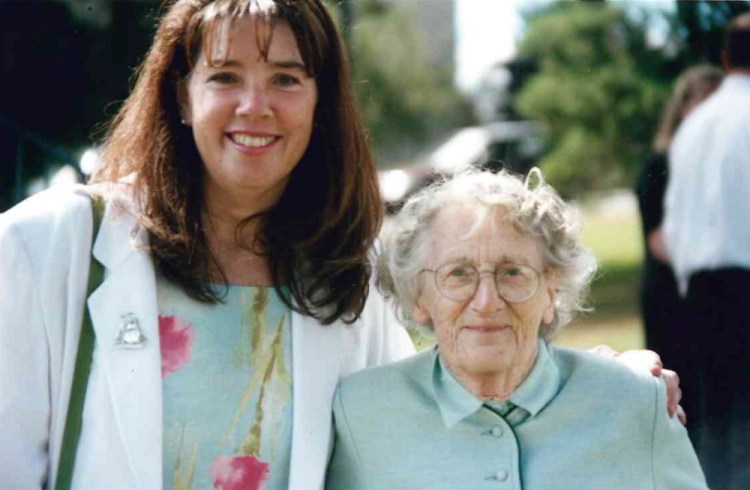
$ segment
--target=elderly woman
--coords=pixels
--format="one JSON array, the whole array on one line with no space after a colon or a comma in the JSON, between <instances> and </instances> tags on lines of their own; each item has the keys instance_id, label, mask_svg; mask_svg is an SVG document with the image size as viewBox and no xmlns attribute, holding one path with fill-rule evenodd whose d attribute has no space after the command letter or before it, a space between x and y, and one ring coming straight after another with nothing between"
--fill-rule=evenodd
<instances>
[{"instance_id":1,"label":"elderly woman","mask_svg":"<svg viewBox=\"0 0 750 490\"><path fill-rule=\"evenodd\" d=\"M538 489L705 489L705 480L684 428L664 410L666 391L660 379L632 371L609 358L550 346L551 339L581 306L596 261L580 239L576 214L543 179L536 169L525 182L507 173L471 172L424 191L408 202L396 220L382 256L382 287L396 300L401 316L435 331L437 347L402 362L357 373L340 384L334 402L336 436L327 482L327 489L472 489L523 488Z\"/></svg>"}]
</instances>

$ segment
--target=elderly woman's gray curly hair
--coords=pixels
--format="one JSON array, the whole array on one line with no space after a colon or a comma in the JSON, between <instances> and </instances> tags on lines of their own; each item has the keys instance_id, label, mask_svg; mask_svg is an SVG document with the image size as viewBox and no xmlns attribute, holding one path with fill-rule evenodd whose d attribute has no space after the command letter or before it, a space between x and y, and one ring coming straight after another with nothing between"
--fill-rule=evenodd
<instances>
[{"instance_id":1,"label":"elderly woman's gray curly hair","mask_svg":"<svg viewBox=\"0 0 750 490\"><path fill-rule=\"evenodd\" d=\"M420 271L425 268L428 255L430 228L439 210L452 206L467 204L477 204L477 226L499 209L520 233L540 240L545 269L556 272L555 318L552 322L541 326L540 336L549 341L558 329L570 321L576 312L585 310L583 303L587 295L590 281L596 270L596 262L592 253L583 243L580 237L580 219L576 208L564 202L555 190L546 183L540 170L533 168L525 180L504 170L497 173L473 169L463 172L450 179L437 182L410 198L390 225L383 238L384 244L378 259L378 287L388 297L393 297L397 315L407 324L415 324L411 314L413 307L419 296L421 284Z\"/></svg>"}]
</instances>

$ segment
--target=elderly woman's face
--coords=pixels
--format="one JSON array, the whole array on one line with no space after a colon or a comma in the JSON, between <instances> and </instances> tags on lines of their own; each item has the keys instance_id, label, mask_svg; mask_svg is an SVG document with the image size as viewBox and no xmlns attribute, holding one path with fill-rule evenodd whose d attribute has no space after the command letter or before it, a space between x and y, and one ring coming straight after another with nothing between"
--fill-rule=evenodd
<instances>
[{"instance_id":1,"label":"elderly woman's face","mask_svg":"<svg viewBox=\"0 0 750 490\"><path fill-rule=\"evenodd\" d=\"M284 22L275 25L266 61L261 54L256 39L256 30L263 27L254 17L246 17L235 21L227 36L220 33L227 29L220 29L213 47L227 61L220 66L212 66L202 50L182 92L181 101L183 119L192 127L195 141L206 171L206 191L218 195L262 196L271 205L282 194L291 173L305 152L311 136L317 96L316 80L307 75L292 29Z\"/></svg>"},{"instance_id":2,"label":"elderly woman's face","mask_svg":"<svg viewBox=\"0 0 750 490\"><path fill-rule=\"evenodd\" d=\"M432 323L441 357L448 368L456 374L474 377L498 374L520 364L527 365L535 359L537 352L537 341L540 325L554 319L554 276L545 273L539 242L534 238L520 234L500 213L490 214L475 231L471 231L477 219L477 211L468 206L457 206L442 210L433 221L426 268L435 270L444 265L454 263L472 265L481 275L475 294L464 300L449 299L439 292L433 279L434 273L423 272L421 278L422 290L413 311L413 318L420 323ZM539 287L531 297L521 302L511 303L500 297L492 272L505 269L508 264L515 264L539 271Z\"/></svg>"}]
</instances>

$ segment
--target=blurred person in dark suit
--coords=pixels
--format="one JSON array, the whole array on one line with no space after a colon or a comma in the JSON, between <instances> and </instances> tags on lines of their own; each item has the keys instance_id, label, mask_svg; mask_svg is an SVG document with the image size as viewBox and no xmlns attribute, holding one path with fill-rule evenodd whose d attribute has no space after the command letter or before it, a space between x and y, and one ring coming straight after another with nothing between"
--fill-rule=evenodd
<instances>
[{"instance_id":1,"label":"blurred person in dark suit","mask_svg":"<svg viewBox=\"0 0 750 490\"><path fill-rule=\"evenodd\" d=\"M640 302L647 348L660 353L667 363L676 366L683 380L683 406L691 413L697 405L697 372L691 358L691 346L685 335L687 320L686 306L677 291L677 284L662 240L657 237L661 234L664 207L663 201L668 179L667 151L680 124L687 115L716 90L723 77L723 73L719 68L708 65L698 65L685 70L676 81L670 97L662 112L657 132L654 138L652 152L644 162L635 186L641 216L645 250L643 263ZM694 425L688 420L689 433Z\"/></svg>"}]
</instances>

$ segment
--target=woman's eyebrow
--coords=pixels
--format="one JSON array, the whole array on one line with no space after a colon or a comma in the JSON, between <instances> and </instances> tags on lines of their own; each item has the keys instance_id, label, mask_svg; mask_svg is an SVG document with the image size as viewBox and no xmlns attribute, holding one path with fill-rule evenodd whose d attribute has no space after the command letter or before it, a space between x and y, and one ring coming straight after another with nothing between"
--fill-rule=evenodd
<instances>
[{"instance_id":1,"label":"woman's eyebrow","mask_svg":"<svg viewBox=\"0 0 750 490\"><path fill-rule=\"evenodd\" d=\"M287 60L268 60L267 64L274 68L278 69L295 70L307 73L307 70L303 62L292 59ZM234 59L227 59L218 64L210 64L209 66L216 69L225 68L242 68L243 63Z\"/></svg>"},{"instance_id":2,"label":"woman's eyebrow","mask_svg":"<svg viewBox=\"0 0 750 490\"><path fill-rule=\"evenodd\" d=\"M207 63L208 68L218 70L228 68L239 68L243 64L236 60L230 59L224 59L216 58Z\"/></svg>"},{"instance_id":3,"label":"woman's eyebrow","mask_svg":"<svg viewBox=\"0 0 750 490\"><path fill-rule=\"evenodd\" d=\"M497 265L510 264L529 265L530 261L526 257L520 256L514 256L505 254L497 260L490 262ZM475 263L474 259L464 253L460 252L454 255L449 253L442 259L446 262Z\"/></svg>"},{"instance_id":4,"label":"woman's eyebrow","mask_svg":"<svg viewBox=\"0 0 750 490\"><path fill-rule=\"evenodd\" d=\"M456 254L447 254L440 259L445 263L472 263L472 260L466 255L462 253Z\"/></svg>"},{"instance_id":5,"label":"woman's eyebrow","mask_svg":"<svg viewBox=\"0 0 750 490\"><path fill-rule=\"evenodd\" d=\"M508 265L512 264L514 265L531 266L531 262L528 258L521 256L511 256L505 255L495 264L500 265Z\"/></svg>"},{"instance_id":6,"label":"woman's eyebrow","mask_svg":"<svg viewBox=\"0 0 750 490\"><path fill-rule=\"evenodd\" d=\"M275 68L289 69L293 69L306 72L307 70L305 65L301 61L293 60L269 60L268 64Z\"/></svg>"}]
</instances>

